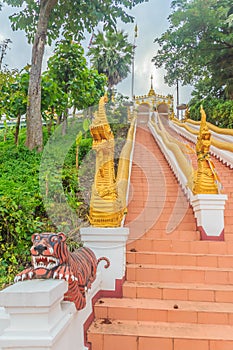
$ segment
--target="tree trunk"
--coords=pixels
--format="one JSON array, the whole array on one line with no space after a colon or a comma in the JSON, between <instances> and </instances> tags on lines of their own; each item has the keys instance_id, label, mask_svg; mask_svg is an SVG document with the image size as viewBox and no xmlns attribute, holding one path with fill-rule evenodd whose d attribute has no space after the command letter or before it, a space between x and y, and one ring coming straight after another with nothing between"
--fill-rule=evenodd
<instances>
[{"instance_id":1,"label":"tree trunk","mask_svg":"<svg viewBox=\"0 0 233 350\"><path fill-rule=\"evenodd\" d=\"M21 117L20 112L17 117L16 127L15 132L15 142L14 142L17 147L18 145L18 143L19 139L18 141L20 126Z\"/></svg>"},{"instance_id":2,"label":"tree trunk","mask_svg":"<svg viewBox=\"0 0 233 350\"><path fill-rule=\"evenodd\" d=\"M57 116L57 124L56 122L57 126L61 124L62 120L62 114L58 115Z\"/></svg>"},{"instance_id":3,"label":"tree trunk","mask_svg":"<svg viewBox=\"0 0 233 350\"><path fill-rule=\"evenodd\" d=\"M68 119L68 109L67 107L63 114L62 129L62 136L66 135L67 131L68 123L67 117Z\"/></svg>"},{"instance_id":4,"label":"tree trunk","mask_svg":"<svg viewBox=\"0 0 233 350\"><path fill-rule=\"evenodd\" d=\"M52 126L53 128L54 122L54 116L55 114L54 107L52 107L51 110L50 118L47 122L47 126L48 136L51 136Z\"/></svg>"},{"instance_id":5,"label":"tree trunk","mask_svg":"<svg viewBox=\"0 0 233 350\"><path fill-rule=\"evenodd\" d=\"M35 149L42 152L43 144L42 122L41 111L41 71L45 45L50 14L53 9L57 3L58 0L41 0L39 17L38 21L37 30L35 36L32 50L32 54L30 76L28 92L27 119L27 130L26 145L30 150Z\"/></svg>"},{"instance_id":6,"label":"tree trunk","mask_svg":"<svg viewBox=\"0 0 233 350\"><path fill-rule=\"evenodd\" d=\"M48 121L47 126L48 136L51 136L52 132L51 133L53 124L53 119L52 118Z\"/></svg>"}]
</instances>

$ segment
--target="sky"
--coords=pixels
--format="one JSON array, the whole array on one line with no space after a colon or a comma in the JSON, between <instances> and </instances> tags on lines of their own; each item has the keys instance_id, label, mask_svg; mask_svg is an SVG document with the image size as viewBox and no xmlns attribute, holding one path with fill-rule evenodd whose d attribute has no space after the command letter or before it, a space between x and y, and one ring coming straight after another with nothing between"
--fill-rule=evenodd
<instances>
[{"instance_id":1,"label":"sky","mask_svg":"<svg viewBox=\"0 0 233 350\"><path fill-rule=\"evenodd\" d=\"M156 54L158 47L154 42L155 37L160 37L162 33L166 31L169 25L168 18L170 11L171 0L148 0L150 1L138 5L130 12L135 18L138 28L138 36L136 40L135 59L134 91L135 95L143 95L149 92L151 81L150 77L153 75L153 84L155 92L163 95L172 94L176 102L176 86L168 87L164 82L164 77L165 71L162 69L156 69L154 65L151 61ZM22 31L13 32L10 25L9 15L19 10L5 5L0 13L0 42L7 38L11 38L12 42L3 63L8 64L8 68L16 68L21 69L31 61L31 45L27 44L26 34ZM130 75L121 83L117 85L117 90L123 94L131 97L131 90L132 74L128 74ZM191 87L184 87L180 86L180 103L187 103L190 98ZM121 29L123 29L129 34L129 39L133 44L134 38L134 30L135 24L120 24ZM43 66L46 70L46 62L48 58L52 53L52 47L46 47ZM86 42L90 41L90 33L86 37Z\"/></svg>"}]
</instances>

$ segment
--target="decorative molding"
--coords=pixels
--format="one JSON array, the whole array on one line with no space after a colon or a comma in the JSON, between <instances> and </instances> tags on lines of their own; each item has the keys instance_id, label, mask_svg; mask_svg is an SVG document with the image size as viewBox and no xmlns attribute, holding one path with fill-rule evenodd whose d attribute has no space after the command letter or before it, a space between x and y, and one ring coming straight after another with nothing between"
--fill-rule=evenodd
<instances>
[{"instance_id":1,"label":"decorative molding","mask_svg":"<svg viewBox=\"0 0 233 350\"><path fill-rule=\"evenodd\" d=\"M81 238L85 246L93 250L97 258L101 257L104 251L106 255L110 262L110 266L106 271L104 268L104 264L99 263L99 270L103 270L102 277L102 283L100 289L105 290L115 290L115 280L121 280L125 276L126 264L126 244L128 237L129 233L129 229L124 227L114 228L85 227L80 229Z\"/></svg>"},{"instance_id":2,"label":"decorative molding","mask_svg":"<svg viewBox=\"0 0 233 350\"><path fill-rule=\"evenodd\" d=\"M207 239L213 240L213 237L216 237L216 240L223 240L224 230L224 213L225 203L227 199L227 195L215 194L198 194L193 197L191 203L193 207L195 217L197 220L197 227L200 228L200 231L202 239Z\"/></svg>"},{"instance_id":3,"label":"decorative molding","mask_svg":"<svg viewBox=\"0 0 233 350\"><path fill-rule=\"evenodd\" d=\"M200 236L201 240L218 241L224 241L224 230L222 230L221 234L218 236L208 236L203 228L203 227L200 226L198 227L197 228L200 233Z\"/></svg>"}]
</instances>

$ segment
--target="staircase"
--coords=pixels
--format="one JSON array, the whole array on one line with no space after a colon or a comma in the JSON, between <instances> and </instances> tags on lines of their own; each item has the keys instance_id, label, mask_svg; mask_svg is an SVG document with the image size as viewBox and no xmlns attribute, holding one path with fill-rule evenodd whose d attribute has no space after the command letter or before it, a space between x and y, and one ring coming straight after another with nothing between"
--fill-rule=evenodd
<instances>
[{"instance_id":1,"label":"staircase","mask_svg":"<svg viewBox=\"0 0 233 350\"><path fill-rule=\"evenodd\" d=\"M232 214L233 204L233 186L232 171L216 160L215 164L224 186L224 193L227 193L229 198L226 209L225 242L200 241L193 213L177 183L176 179L146 126L139 115L139 125L137 129L135 151L131 179L131 195L126 224L130 229L130 235L127 248L127 263L126 280L123 286L123 299L101 298L95 305L95 319L88 331L88 340L92 350L216 350L233 350L233 218Z\"/></svg>"}]
</instances>

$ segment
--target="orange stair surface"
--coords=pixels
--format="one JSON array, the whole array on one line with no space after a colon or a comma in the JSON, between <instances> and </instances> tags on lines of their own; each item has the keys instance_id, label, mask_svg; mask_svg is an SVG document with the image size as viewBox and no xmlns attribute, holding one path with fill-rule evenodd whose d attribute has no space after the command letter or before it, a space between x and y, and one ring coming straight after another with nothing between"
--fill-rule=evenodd
<instances>
[{"instance_id":1,"label":"orange stair surface","mask_svg":"<svg viewBox=\"0 0 233 350\"><path fill-rule=\"evenodd\" d=\"M233 208L233 187L232 170L218 161L216 166L229 199L226 206L225 229L225 241L200 241L200 236L197 230L193 212L179 186L173 173L145 124L145 115L142 120L139 116L132 170L130 195L126 225L131 230L127 247L127 257L126 280L123 285L123 298L103 298L97 301L94 308L95 314L95 319L88 331L87 337L91 350L229 350L233 349L233 219L231 212Z\"/></svg>"}]
</instances>

